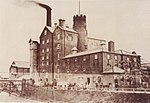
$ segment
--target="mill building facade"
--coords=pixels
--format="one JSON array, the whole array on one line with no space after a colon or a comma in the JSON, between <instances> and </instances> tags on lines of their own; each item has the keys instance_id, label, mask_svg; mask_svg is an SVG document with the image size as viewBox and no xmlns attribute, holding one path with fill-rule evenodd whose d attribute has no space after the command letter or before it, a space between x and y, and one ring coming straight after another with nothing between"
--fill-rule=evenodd
<instances>
[{"instance_id":1,"label":"mill building facade","mask_svg":"<svg viewBox=\"0 0 150 103\"><path fill-rule=\"evenodd\" d=\"M51 10L53 10L49 7L50 8L45 10L47 10L47 24L44 28L39 38L40 42L37 41L32 39L29 40L30 48L30 73L35 80L36 82L40 79L45 80L46 78L51 82L55 79L57 80L58 84L61 84L61 82L72 83L76 83L82 85L86 83L90 85L91 84L92 84L96 81L101 78L105 83L106 79L102 77L111 78L106 74L120 74L124 73L129 72L133 69L137 68L137 70L140 66L140 55L138 55L134 52L132 53L124 52L123 50L117 51L115 49L115 45L113 41L108 42L108 48L107 50L106 44L106 40L88 37L88 33L86 21L86 16L84 15L77 15L73 16L73 27L71 28L65 25L65 20L63 19L59 19L59 21L58 25L54 25L52 28L51 19ZM109 83L114 81L112 81L110 79Z\"/></svg>"}]
</instances>

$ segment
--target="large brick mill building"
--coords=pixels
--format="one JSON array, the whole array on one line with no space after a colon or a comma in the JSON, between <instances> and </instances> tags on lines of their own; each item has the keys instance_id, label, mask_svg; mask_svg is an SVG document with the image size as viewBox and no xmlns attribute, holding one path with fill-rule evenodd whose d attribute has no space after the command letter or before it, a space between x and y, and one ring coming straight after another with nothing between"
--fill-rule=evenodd
<instances>
[{"instance_id":1,"label":"large brick mill building","mask_svg":"<svg viewBox=\"0 0 150 103\"><path fill-rule=\"evenodd\" d=\"M32 39L29 40L30 48L30 72L32 76L35 80L36 82L40 79L44 80L43 81L47 78L49 82L52 82L52 80L56 79L58 83L58 84L69 83L74 83L78 84L83 85L86 83L89 85L93 84L95 82L99 79L101 79L101 83L102 82L106 84L109 83L113 83L114 75L121 75L134 69L138 69L140 66L140 55L138 55L134 52L130 53L122 50L115 50L115 43L112 41L108 42L108 49L107 49L105 40L94 38L88 37L88 31L86 28L86 16L84 15L77 15L73 16L73 27L71 28L65 25L65 20L63 19L59 19L59 23L54 25L52 28L51 19L51 11L52 9L50 7L46 6L47 14L47 24L44 28L39 38L40 38L40 42L37 41ZM42 5L44 4L40 4L40 6Z\"/></svg>"}]
</instances>

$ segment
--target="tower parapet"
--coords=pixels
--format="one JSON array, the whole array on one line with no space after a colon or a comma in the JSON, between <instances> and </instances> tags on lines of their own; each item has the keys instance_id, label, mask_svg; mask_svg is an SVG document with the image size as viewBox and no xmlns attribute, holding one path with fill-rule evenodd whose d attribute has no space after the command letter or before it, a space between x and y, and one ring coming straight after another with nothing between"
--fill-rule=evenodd
<instances>
[{"instance_id":1,"label":"tower parapet","mask_svg":"<svg viewBox=\"0 0 150 103\"><path fill-rule=\"evenodd\" d=\"M76 15L73 17L73 21L74 25L73 23L73 28L77 26L81 27L81 26L85 28L86 30L86 16L81 14L82 15Z\"/></svg>"},{"instance_id":2,"label":"tower parapet","mask_svg":"<svg viewBox=\"0 0 150 103\"><path fill-rule=\"evenodd\" d=\"M86 21L86 16L84 15L75 15L73 18L73 28L77 33L78 31L79 36L78 34L78 46L77 47L79 51L85 51L87 48L87 36Z\"/></svg>"},{"instance_id":3,"label":"tower parapet","mask_svg":"<svg viewBox=\"0 0 150 103\"><path fill-rule=\"evenodd\" d=\"M86 16L81 14L82 15L76 15L73 17L73 21L79 21L77 20L81 21L81 20L85 22L86 22Z\"/></svg>"}]
</instances>

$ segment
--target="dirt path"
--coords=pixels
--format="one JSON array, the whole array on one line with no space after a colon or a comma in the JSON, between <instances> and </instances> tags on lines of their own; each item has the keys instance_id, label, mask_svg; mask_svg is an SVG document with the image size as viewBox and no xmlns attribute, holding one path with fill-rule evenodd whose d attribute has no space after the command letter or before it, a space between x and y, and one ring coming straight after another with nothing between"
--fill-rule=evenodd
<instances>
[{"instance_id":1,"label":"dirt path","mask_svg":"<svg viewBox=\"0 0 150 103\"><path fill-rule=\"evenodd\" d=\"M4 103L8 102L9 103L9 102L14 103L43 103L45 102L41 102L32 100L26 99L20 97L12 96L14 95L9 96L9 94L4 92L0 92L0 103Z\"/></svg>"}]
</instances>

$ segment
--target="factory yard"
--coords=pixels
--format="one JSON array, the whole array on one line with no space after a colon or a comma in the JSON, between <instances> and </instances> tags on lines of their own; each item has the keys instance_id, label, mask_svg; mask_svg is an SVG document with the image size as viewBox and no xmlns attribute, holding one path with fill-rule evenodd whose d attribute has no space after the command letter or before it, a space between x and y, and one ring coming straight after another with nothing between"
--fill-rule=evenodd
<instances>
[{"instance_id":1,"label":"factory yard","mask_svg":"<svg viewBox=\"0 0 150 103\"><path fill-rule=\"evenodd\" d=\"M14 96L13 95L9 96L9 94L4 92L0 92L0 103L10 102L11 103L20 103L18 102L25 103L43 103L45 102L41 102L33 100L25 99L20 97Z\"/></svg>"}]
</instances>

